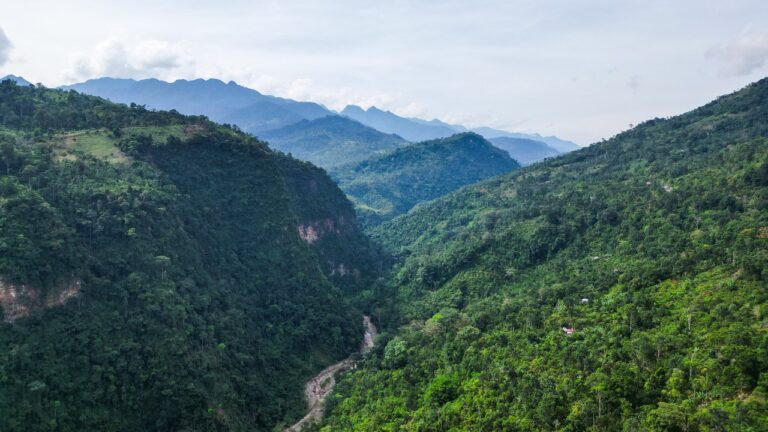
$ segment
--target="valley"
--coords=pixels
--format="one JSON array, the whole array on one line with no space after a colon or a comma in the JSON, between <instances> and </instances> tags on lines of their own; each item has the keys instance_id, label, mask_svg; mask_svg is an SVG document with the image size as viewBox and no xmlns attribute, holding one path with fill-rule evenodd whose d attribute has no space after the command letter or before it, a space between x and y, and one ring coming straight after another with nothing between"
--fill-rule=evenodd
<instances>
[{"instance_id":1,"label":"valley","mask_svg":"<svg viewBox=\"0 0 768 432\"><path fill-rule=\"evenodd\" d=\"M280 98L220 80L98 79L50 90L15 76L0 81L0 430L7 431L505 431L768 431L768 77L678 116L650 119L583 149L561 138L403 117L379 108L351 106L337 112L316 103Z\"/></svg>"},{"instance_id":2,"label":"valley","mask_svg":"<svg viewBox=\"0 0 768 432\"><path fill-rule=\"evenodd\" d=\"M307 382L305 386L305 395L308 407L308 412L303 418L293 425L285 429L285 432L299 432L305 427L311 423L319 422L322 418L323 412L323 404L326 398L332 391L336 384L336 376L349 370L354 369L357 365L357 360L353 358L349 358L329 366ZM365 330L359 354L364 354L371 350L374 346L377 330L373 324L369 316L363 316L363 322Z\"/></svg>"}]
</instances>

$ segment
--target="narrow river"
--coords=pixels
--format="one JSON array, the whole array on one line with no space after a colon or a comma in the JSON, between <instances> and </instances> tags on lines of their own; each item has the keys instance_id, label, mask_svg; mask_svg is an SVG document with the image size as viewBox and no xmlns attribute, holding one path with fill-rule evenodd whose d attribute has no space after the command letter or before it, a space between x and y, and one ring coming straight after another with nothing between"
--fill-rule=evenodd
<instances>
[{"instance_id":1,"label":"narrow river","mask_svg":"<svg viewBox=\"0 0 768 432\"><path fill-rule=\"evenodd\" d=\"M349 358L328 367L307 382L305 386L305 395L309 408L307 414L298 422L285 430L285 432L300 432L306 424L319 421L322 417L323 413L323 402L327 396L332 391L336 384L336 375L354 367L354 361ZM365 331L363 341L359 352L363 353L369 350L374 346L377 330L369 316L363 316L363 322L365 327Z\"/></svg>"}]
</instances>

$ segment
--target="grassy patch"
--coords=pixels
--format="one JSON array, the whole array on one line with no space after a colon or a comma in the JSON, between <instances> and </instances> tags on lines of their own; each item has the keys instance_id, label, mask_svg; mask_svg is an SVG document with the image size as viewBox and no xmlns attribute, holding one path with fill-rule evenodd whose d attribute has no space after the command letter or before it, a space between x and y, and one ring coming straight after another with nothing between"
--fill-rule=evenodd
<instances>
[{"instance_id":1,"label":"grassy patch","mask_svg":"<svg viewBox=\"0 0 768 432\"><path fill-rule=\"evenodd\" d=\"M121 152L117 146L117 140L113 137L111 133L105 130L89 130L68 133L60 135L54 138L55 146L57 150L57 156L62 159L72 160L77 158L78 153L90 155L94 157L114 163L124 163L129 159L125 154Z\"/></svg>"}]
</instances>

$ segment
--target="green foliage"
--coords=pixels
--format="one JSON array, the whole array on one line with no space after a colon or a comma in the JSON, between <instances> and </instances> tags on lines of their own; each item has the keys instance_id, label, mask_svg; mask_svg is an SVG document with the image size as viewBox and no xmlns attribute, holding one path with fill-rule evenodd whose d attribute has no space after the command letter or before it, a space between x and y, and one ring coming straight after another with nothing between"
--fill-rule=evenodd
<instances>
[{"instance_id":1,"label":"green foliage","mask_svg":"<svg viewBox=\"0 0 768 432\"><path fill-rule=\"evenodd\" d=\"M303 382L317 370L357 349L361 332L359 316L346 300L370 282L365 276L352 276L374 268L364 236L357 230L351 207L323 171L270 151L264 143L203 119L112 104L97 98L38 88L21 88L4 82L0 87L0 123L6 132L0 135L0 277L5 284L22 284L55 298L63 282L80 280L81 293L64 305L46 308L42 301L32 304L32 315L0 326L0 431L269 430L304 414ZM329 219L337 229L324 231L317 243L309 244L299 237L299 224ZM75 157L63 157L60 138L76 133L93 138L87 148L67 148ZM115 163L95 150L108 143L131 158ZM350 269L347 275L332 274L330 263Z\"/></svg>"},{"instance_id":2,"label":"green foliage","mask_svg":"<svg viewBox=\"0 0 768 432\"><path fill-rule=\"evenodd\" d=\"M398 259L375 312L392 338L338 385L322 431L537 431L756 431L768 429L768 271L768 188L763 180L768 154L768 79L688 113L671 119L657 119L593 146L472 186L429 203L371 231ZM562 327L574 328L574 335L565 335Z\"/></svg>"},{"instance_id":3,"label":"green foliage","mask_svg":"<svg viewBox=\"0 0 768 432\"><path fill-rule=\"evenodd\" d=\"M503 151L496 148L477 134L465 133L446 138L421 143L400 148L392 152L357 163L333 169L331 175L356 204L363 225L374 226L406 212L419 203L431 200L469 184L516 169L520 166Z\"/></svg>"},{"instance_id":4,"label":"green foliage","mask_svg":"<svg viewBox=\"0 0 768 432\"><path fill-rule=\"evenodd\" d=\"M9 80L0 82L0 124L5 128L31 132L38 134L69 130L102 129L115 130L126 127L139 126L147 127L180 124L197 123L202 118L185 116L172 111L151 111L139 106L130 106L115 104L99 98L83 95L73 91L66 92L56 91L42 91L32 87L20 86Z\"/></svg>"},{"instance_id":5,"label":"green foliage","mask_svg":"<svg viewBox=\"0 0 768 432\"><path fill-rule=\"evenodd\" d=\"M24 283L31 283L39 286L46 287L54 282L57 276L67 274L67 268L73 263L69 248L71 232L63 223L56 211L39 193L20 183L14 177L0 177L0 275L9 282Z\"/></svg>"}]
</instances>

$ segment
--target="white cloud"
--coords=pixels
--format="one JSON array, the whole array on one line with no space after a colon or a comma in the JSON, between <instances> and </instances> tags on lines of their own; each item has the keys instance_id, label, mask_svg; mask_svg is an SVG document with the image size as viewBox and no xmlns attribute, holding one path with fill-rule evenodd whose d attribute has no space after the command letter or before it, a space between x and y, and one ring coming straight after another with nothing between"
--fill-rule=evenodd
<instances>
[{"instance_id":1,"label":"white cloud","mask_svg":"<svg viewBox=\"0 0 768 432\"><path fill-rule=\"evenodd\" d=\"M640 76L636 75L632 75L627 79L627 83L626 83L629 88L634 90L639 88L641 84Z\"/></svg>"},{"instance_id":2,"label":"white cloud","mask_svg":"<svg viewBox=\"0 0 768 432\"><path fill-rule=\"evenodd\" d=\"M299 78L291 82L284 94L289 98L297 100L305 100L310 99L317 90L313 80L309 78Z\"/></svg>"},{"instance_id":3,"label":"white cloud","mask_svg":"<svg viewBox=\"0 0 768 432\"><path fill-rule=\"evenodd\" d=\"M12 44L4 32L2 28L0 28L0 66L8 62L10 56L10 52L13 46Z\"/></svg>"},{"instance_id":4,"label":"white cloud","mask_svg":"<svg viewBox=\"0 0 768 432\"><path fill-rule=\"evenodd\" d=\"M717 59L722 63L722 72L729 75L747 75L759 69L768 64L768 31L761 31L755 30L751 27L747 27L734 39L725 44L714 47L708 52L708 55Z\"/></svg>"},{"instance_id":5,"label":"white cloud","mask_svg":"<svg viewBox=\"0 0 768 432\"><path fill-rule=\"evenodd\" d=\"M297 100L307 100L320 103L332 109L339 110L343 109L346 105L358 105L366 108L374 105L380 108L387 109L399 98L386 94L364 94L347 86L339 87L318 85L313 79L307 78L300 78L292 81L282 88L276 89L278 94Z\"/></svg>"},{"instance_id":6,"label":"white cloud","mask_svg":"<svg viewBox=\"0 0 768 432\"><path fill-rule=\"evenodd\" d=\"M163 41L151 40L125 41L116 37L111 37L99 43L90 53L76 55L68 72L68 78L75 80L81 80L89 78L106 76L124 78L143 78L154 77L168 79L194 75L194 63L188 53L179 44L171 44Z\"/></svg>"},{"instance_id":7,"label":"white cloud","mask_svg":"<svg viewBox=\"0 0 768 432\"><path fill-rule=\"evenodd\" d=\"M250 71L245 71L240 73L227 72L218 74L214 73L205 76L220 77L225 80L231 79L247 87L255 89L262 93L304 101L310 101L322 104L331 109L340 110L349 105L358 105L365 108L373 106L384 109L394 109L402 97L381 93L370 93L358 91L348 86L338 86L318 84L314 79L305 77L293 79L287 78L280 79L270 75L259 75ZM409 104L405 107L413 111L414 104Z\"/></svg>"},{"instance_id":8,"label":"white cloud","mask_svg":"<svg viewBox=\"0 0 768 432\"><path fill-rule=\"evenodd\" d=\"M428 113L428 109L423 104L415 102L411 102L405 105L395 108L393 111L404 117L410 117L425 118L429 117Z\"/></svg>"},{"instance_id":9,"label":"white cloud","mask_svg":"<svg viewBox=\"0 0 768 432\"><path fill-rule=\"evenodd\" d=\"M0 24L15 44L9 59L0 68L53 86L104 74L140 77L154 76L167 80L182 78L217 78L235 81L268 94L314 100L337 110L349 103L365 106L374 105L400 114L470 124L532 130L546 134L555 134L585 143L607 137L640 120L685 111L768 73L764 59L765 33L768 29L768 0L737 0L724 7L702 7L699 0L664 1L660 0L615 2L603 0L535 2L519 0L466 0L377 2L348 0L234 1L213 3L196 0L101 2L90 0L38 0L31 9L26 2L8 2L3 9L8 18ZM137 52L146 51L151 59L143 59ZM742 31L750 21L754 30Z\"/></svg>"}]
</instances>

